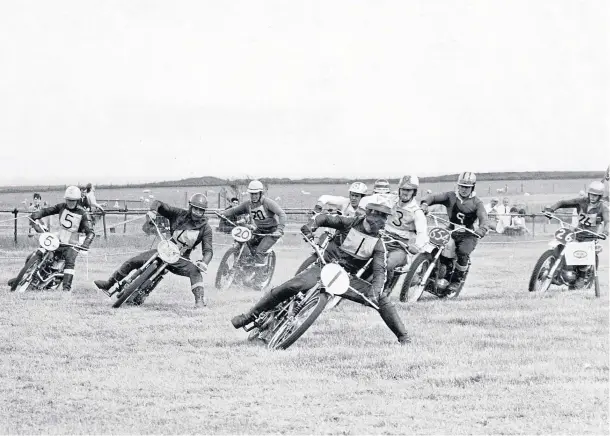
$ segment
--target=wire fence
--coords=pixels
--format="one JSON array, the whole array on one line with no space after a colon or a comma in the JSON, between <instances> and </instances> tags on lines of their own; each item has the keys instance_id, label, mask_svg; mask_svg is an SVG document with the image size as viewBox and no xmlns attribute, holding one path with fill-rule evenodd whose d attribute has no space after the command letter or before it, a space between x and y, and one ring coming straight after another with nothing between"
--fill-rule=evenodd
<instances>
[{"instance_id":1,"label":"wire fence","mask_svg":"<svg viewBox=\"0 0 610 436\"><path fill-rule=\"evenodd\" d=\"M142 208L108 211L104 214L98 213L93 213L94 229L97 236L111 241L115 238L120 238L126 235L145 236L142 226L148 209ZM493 221L492 230L486 239L491 242L495 240L504 241L508 240L519 241L525 241L537 239L551 235L560 227L556 221L551 221L542 214L529 214L520 216L524 219L524 228L520 230L510 228L506 229L500 234L496 232L494 228L497 221ZM32 212L17 209L9 210L0 210L0 235L6 240L12 239L15 247L20 242L37 235L31 225L31 221L27 218ZM285 209L288 218L285 233L298 233L300 227L311 219L311 209ZM219 220L215 213L223 210L207 210L206 215L212 228L218 230ZM435 220L435 216L447 219L447 215L442 213L432 213L427 216L429 226L440 225ZM510 219L518 214L497 214L497 219L510 223ZM555 214L568 222L573 222L574 215L569 213ZM58 228L57 217L51 217L49 230L53 231Z\"/></svg>"}]
</instances>

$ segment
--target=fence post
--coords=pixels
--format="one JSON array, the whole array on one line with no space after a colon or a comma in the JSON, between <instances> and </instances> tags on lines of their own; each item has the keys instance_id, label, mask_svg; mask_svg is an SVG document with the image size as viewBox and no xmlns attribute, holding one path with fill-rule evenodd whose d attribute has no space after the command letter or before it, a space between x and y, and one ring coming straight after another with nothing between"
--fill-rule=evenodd
<instances>
[{"instance_id":1,"label":"fence post","mask_svg":"<svg viewBox=\"0 0 610 436\"><path fill-rule=\"evenodd\" d=\"M103 226L104 240L107 240L107 231L106 218L106 214L102 215Z\"/></svg>"},{"instance_id":2,"label":"fence post","mask_svg":"<svg viewBox=\"0 0 610 436\"><path fill-rule=\"evenodd\" d=\"M126 224L128 214L127 213L127 206L125 203L125 207L124 222L125 220L123 227L123 232L125 235L126 231L127 223Z\"/></svg>"},{"instance_id":3,"label":"fence post","mask_svg":"<svg viewBox=\"0 0 610 436\"><path fill-rule=\"evenodd\" d=\"M532 238L535 239L535 225L536 221L535 220L536 217L533 213L532 218L533 218L532 229Z\"/></svg>"},{"instance_id":4,"label":"fence post","mask_svg":"<svg viewBox=\"0 0 610 436\"><path fill-rule=\"evenodd\" d=\"M18 234L17 224L18 210L15 208L12 212L14 215L14 243L16 247L17 245L17 232Z\"/></svg>"},{"instance_id":5,"label":"fence post","mask_svg":"<svg viewBox=\"0 0 610 436\"><path fill-rule=\"evenodd\" d=\"M220 211L221 207L221 195L219 191L218 196L218 208Z\"/></svg>"}]
</instances>

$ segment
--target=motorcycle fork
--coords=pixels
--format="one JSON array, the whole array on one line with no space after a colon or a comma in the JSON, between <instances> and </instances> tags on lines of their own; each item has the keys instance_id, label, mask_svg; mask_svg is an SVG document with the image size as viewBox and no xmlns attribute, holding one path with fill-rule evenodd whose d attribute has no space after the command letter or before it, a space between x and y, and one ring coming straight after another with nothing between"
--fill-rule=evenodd
<instances>
[{"instance_id":1,"label":"motorcycle fork","mask_svg":"<svg viewBox=\"0 0 610 436\"><path fill-rule=\"evenodd\" d=\"M432 261L423 276L421 280L421 283L426 284L432 272L437 266L442 250L438 247L437 246L437 251L435 255L432 259Z\"/></svg>"},{"instance_id":2,"label":"motorcycle fork","mask_svg":"<svg viewBox=\"0 0 610 436\"><path fill-rule=\"evenodd\" d=\"M545 278L545 279L549 279L552 281L557 271L563 260L563 252L565 248L565 246L561 246L561 249L557 250L557 256L556 260L551 268L548 272Z\"/></svg>"},{"instance_id":3,"label":"motorcycle fork","mask_svg":"<svg viewBox=\"0 0 610 436\"><path fill-rule=\"evenodd\" d=\"M53 253L48 251L46 251L41 260L41 261L36 270L35 276L32 276L32 278L37 278L40 282L44 282L45 280L40 273L41 273L41 269L46 266L46 264L49 258L49 256L53 255Z\"/></svg>"},{"instance_id":4,"label":"motorcycle fork","mask_svg":"<svg viewBox=\"0 0 610 436\"><path fill-rule=\"evenodd\" d=\"M158 258L158 254L156 252L151 258L144 263L141 267L136 270L131 272L128 276L123 279L122 279L120 283L121 287L124 287L132 282L134 277L136 277L142 273L150 264Z\"/></svg>"}]
</instances>

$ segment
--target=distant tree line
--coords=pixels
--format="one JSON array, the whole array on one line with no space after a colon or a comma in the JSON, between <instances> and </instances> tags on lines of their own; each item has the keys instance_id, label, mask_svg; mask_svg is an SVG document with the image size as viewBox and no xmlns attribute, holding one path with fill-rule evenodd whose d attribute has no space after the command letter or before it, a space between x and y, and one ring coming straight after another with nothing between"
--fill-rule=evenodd
<instances>
[{"instance_id":1,"label":"distant tree line","mask_svg":"<svg viewBox=\"0 0 610 436\"><path fill-rule=\"evenodd\" d=\"M585 179L598 180L604 177L604 171L539 171L537 172L501 172L477 173L477 181L539 180L558 179ZM209 176L189 178L175 181L167 181L147 183L123 184L103 184L97 185L97 189L143 188L166 187L215 186L231 186L235 192L246 186L252 178L234 179L225 179ZM267 188L272 185L295 184L338 184L349 183L355 180L359 180L369 184L374 183L374 178L303 178L299 179L281 178L259 178ZM65 189L67 185L37 185L33 186L12 186L0 187L0 193L37 192L53 191ZM442 182L452 182L457 179L458 173L438 176L421 177L420 181L425 183ZM389 178L390 183L397 183L399 178Z\"/></svg>"}]
</instances>

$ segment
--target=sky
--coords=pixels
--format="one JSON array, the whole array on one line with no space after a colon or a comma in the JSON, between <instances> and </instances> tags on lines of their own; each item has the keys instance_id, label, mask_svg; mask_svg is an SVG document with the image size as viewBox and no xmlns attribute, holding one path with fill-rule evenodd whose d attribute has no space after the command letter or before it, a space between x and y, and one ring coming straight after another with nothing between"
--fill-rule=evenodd
<instances>
[{"instance_id":1,"label":"sky","mask_svg":"<svg viewBox=\"0 0 610 436\"><path fill-rule=\"evenodd\" d=\"M35 1L0 1L0 185L146 182L204 176L231 177L398 177L404 174L431 175L472 171L605 170L608 163L609 114L609 7L607 1L525 0L381 0L259 1L255 0Z\"/></svg>"}]
</instances>

